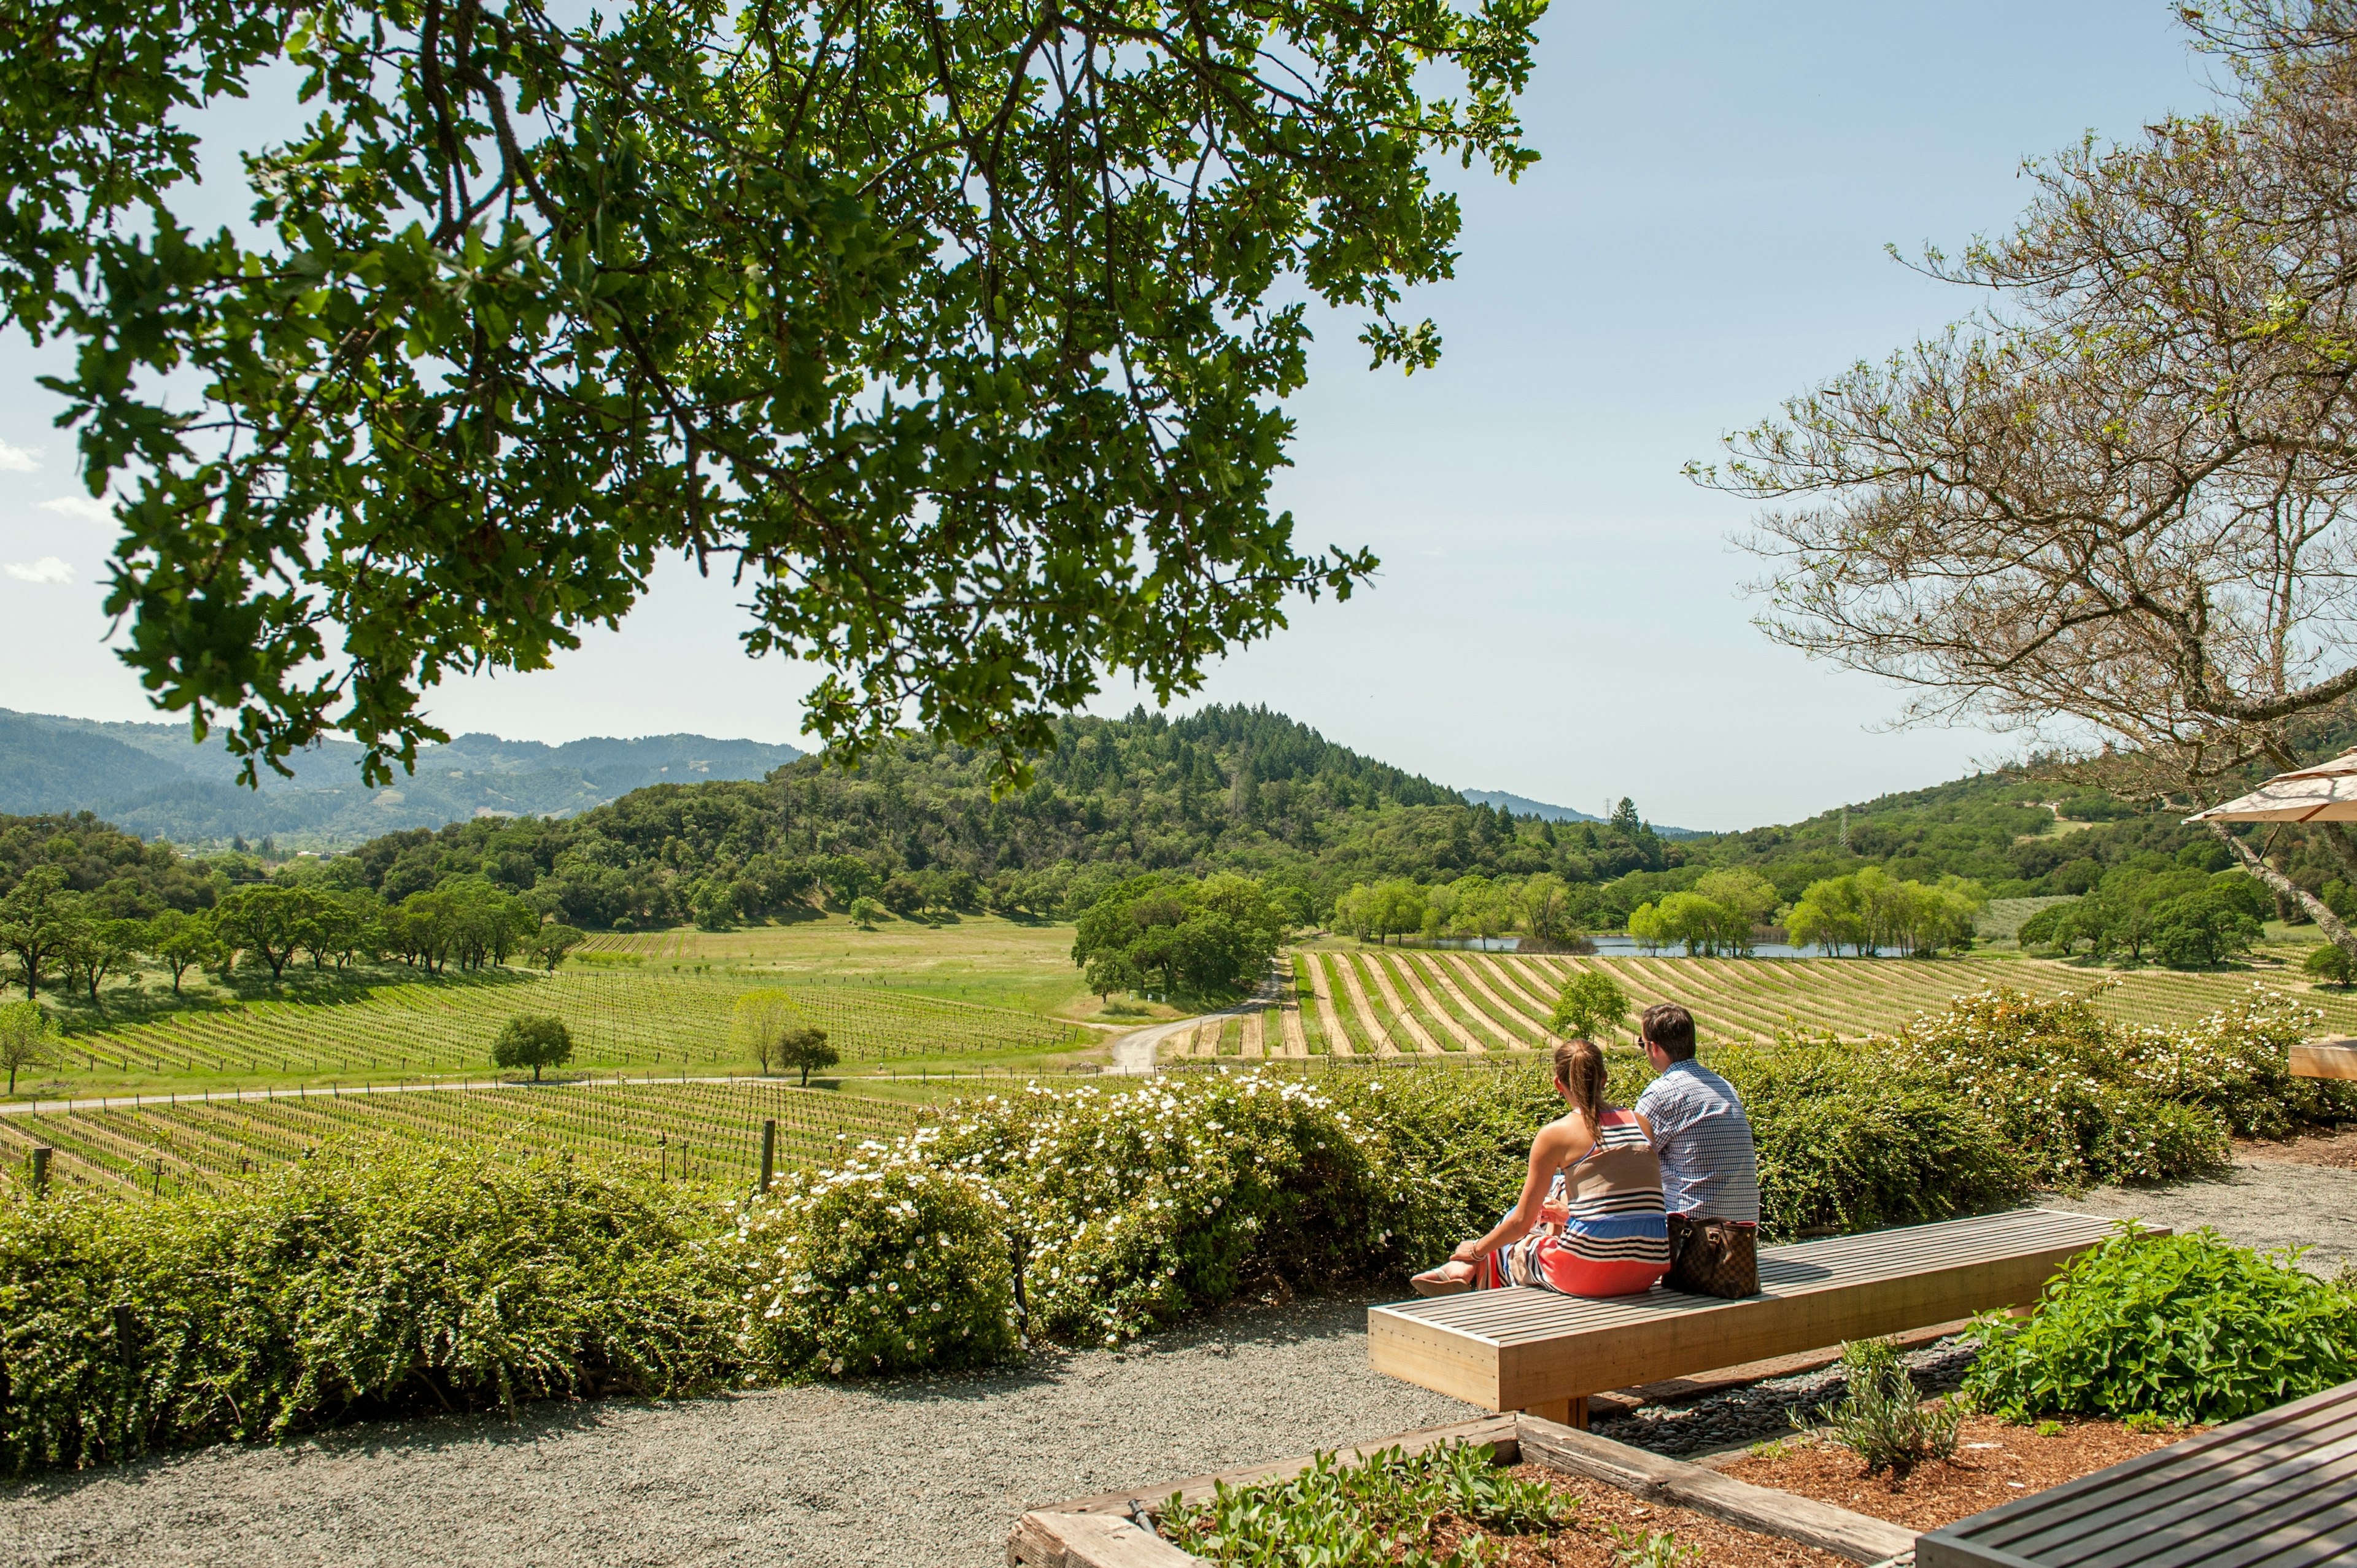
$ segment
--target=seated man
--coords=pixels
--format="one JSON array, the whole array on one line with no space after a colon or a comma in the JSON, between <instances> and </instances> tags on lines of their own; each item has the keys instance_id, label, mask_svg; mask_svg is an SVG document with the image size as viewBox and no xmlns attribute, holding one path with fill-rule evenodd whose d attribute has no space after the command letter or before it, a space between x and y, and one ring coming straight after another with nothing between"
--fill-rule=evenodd
<instances>
[{"instance_id":1,"label":"seated man","mask_svg":"<svg viewBox=\"0 0 2357 1568\"><path fill-rule=\"evenodd\" d=\"M1649 1006L1641 1016L1641 1040L1657 1076L1640 1095L1633 1108L1659 1158L1672 1262L1662 1283L1671 1289L1723 1297L1741 1297L1758 1292L1757 1251L1759 1200L1755 1150L1748 1118L1734 1087L1695 1061L1695 1026L1688 1010L1673 1003Z\"/></svg>"}]
</instances>

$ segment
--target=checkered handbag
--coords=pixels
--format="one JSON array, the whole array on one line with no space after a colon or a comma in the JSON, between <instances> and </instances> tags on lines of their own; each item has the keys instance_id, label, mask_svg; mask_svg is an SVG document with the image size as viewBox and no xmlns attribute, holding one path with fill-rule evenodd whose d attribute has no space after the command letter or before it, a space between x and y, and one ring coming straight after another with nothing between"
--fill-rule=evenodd
<instances>
[{"instance_id":1,"label":"checkered handbag","mask_svg":"<svg viewBox=\"0 0 2357 1568\"><path fill-rule=\"evenodd\" d=\"M1672 1264L1662 1283L1681 1292L1732 1299L1758 1294L1757 1225L1713 1218L1698 1219L1674 1214L1667 1217Z\"/></svg>"}]
</instances>

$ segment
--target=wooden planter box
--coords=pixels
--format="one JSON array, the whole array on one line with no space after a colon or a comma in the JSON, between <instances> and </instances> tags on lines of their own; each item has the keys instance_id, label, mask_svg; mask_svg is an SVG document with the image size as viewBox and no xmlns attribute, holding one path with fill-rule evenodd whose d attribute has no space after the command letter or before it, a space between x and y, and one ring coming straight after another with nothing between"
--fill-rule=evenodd
<instances>
[{"instance_id":1,"label":"wooden planter box","mask_svg":"<svg viewBox=\"0 0 2357 1568\"><path fill-rule=\"evenodd\" d=\"M1858 1563L1884 1563L1912 1551L1917 1537L1912 1530L1797 1495L1739 1482L1702 1466L1668 1458L1529 1414L1512 1412L1394 1435L1335 1455L1346 1463L1394 1447L1411 1455L1452 1443L1486 1446L1500 1464L1532 1463L1618 1488L1652 1502L1692 1509L1742 1528L1817 1547ZM1174 1493L1189 1504L1211 1496L1218 1482L1232 1487L1289 1478L1313 1463L1307 1456L1124 1492L1100 1494L1024 1514L1010 1534L1006 1555L1010 1568L1180 1568L1203 1562L1161 1540L1149 1526Z\"/></svg>"}]
</instances>

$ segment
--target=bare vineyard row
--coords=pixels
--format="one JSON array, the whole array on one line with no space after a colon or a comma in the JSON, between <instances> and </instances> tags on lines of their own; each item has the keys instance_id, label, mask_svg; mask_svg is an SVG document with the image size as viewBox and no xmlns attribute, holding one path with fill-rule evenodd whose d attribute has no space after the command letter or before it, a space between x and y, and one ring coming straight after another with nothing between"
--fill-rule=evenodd
<instances>
[{"instance_id":1,"label":"bare vineyard row","mask_svg":"<svg viewBox=\"0 0 2357 1568\"><path fill-rule=\"evenodd\" d=\"M1921 1014L1940 1012L1960 996L1997 985L2050 995L2107 986L2096 1004L2104 1016L2131 1025L2187 1024L2250 995L2255 985L2287 991L2323 1012L2327 1028L2357 1034L2357 999L2315 992L2285 976L2150 971L2108 975L2037 961L1971 958L1939 961L1836 959L1769 961L1666 957L1574 957L1367 948L1294 952L1285 959L1286 1004L1302 1023L1304 1053L1377 1057L1512 1052L1553 1046L1546 1026L1555 998L1569 977L1597 968L1617 979L1636 1008L1673 1000L1691 1009L1706 1040L1765 1039L1788 1031L1859 1039L1896 1030Z\"/></svg>"}]
</instances>

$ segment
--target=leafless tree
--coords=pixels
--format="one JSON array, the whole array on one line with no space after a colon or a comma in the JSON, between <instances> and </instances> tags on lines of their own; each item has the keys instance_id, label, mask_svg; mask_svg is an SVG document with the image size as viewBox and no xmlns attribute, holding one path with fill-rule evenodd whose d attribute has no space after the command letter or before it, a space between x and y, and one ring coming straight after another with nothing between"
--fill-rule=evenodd
<instances>
[{"instance_id":1,"label":"leafless tree","mask_svg":"<svg viewBox=\"0 0 2357 1568\"><path fill-rule=\"evenodd\" d=\"M2037 194L2014 231L1923 263L1932 274L1987 292L1984 309L1942 336L1834 378L1759 426L1728 437L1728 461L1691 470L1705 483L1769 504L1746 542L1770 564L1761 626L1788 645L1912 686L1906 721L1977 721L2021 735L2063 776L2187 808L2241 791L2255 771L2293 767L2357 711L2357 5L2271 5L2189 21L2239 74L2231 112L2165 122L2117 147L2089 143L2029 169ZM2355 951L2357 937L2244 842L2220 830L2243 863ZM2325 831L2357 881L2357 842L2336 825Z\"/></svg>"}]
</instances>

